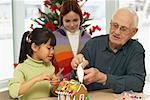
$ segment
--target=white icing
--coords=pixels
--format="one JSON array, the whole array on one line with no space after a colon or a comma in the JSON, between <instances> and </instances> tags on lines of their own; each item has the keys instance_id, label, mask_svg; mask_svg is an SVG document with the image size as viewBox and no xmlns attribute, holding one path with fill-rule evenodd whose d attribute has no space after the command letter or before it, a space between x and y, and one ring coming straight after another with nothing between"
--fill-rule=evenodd
<instances>
[{"instance_id":1,"label":"white icing","mask_svg":"<svg viewBox=\"0 0 150 100\"><path fill-rule=\"evenodd\" d=\"M77 67L77 76L79 80L79 82L83 83L84 71L81 65L82 65L82 63L78 65L80 66Z\"/></svg>"}]
</instances>

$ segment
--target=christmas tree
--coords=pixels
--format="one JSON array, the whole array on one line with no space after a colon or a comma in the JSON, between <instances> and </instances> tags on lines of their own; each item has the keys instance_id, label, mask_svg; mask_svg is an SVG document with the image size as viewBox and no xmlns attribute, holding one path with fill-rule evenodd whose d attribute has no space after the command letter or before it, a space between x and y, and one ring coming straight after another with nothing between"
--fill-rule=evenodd
<instances>
[{"instance_id":1,"label":"christmas tree","mask_svg":"<svg viewBox=\"0 0 150 100\"><path fill-rule=\"evenodd\" d=\"M35 19L31 19L39 25L44 28L51 29L49 30L53 31L57 30L60 26L59 27L60 23L59 25L60 20L59 22L60 19L59 14L60 16L60 8L62 4L65 0L44 0L44 6L46 10L44 11L46 12L43 11L39 8L38 7L39 15L40 15L39 18ZM90 17L90 13L89 13L85 11L83 13L83 18L82 27L86 29L92 25L90 24L86 24L86 22L92 20ZM93 26L88 30L91 35L96 30L100 31L102 29L97 25L95 26ZM83 5L88 0L86 0L83 2L83 0L77 0L78 3L81 3L82 1L82 4L80 4L81 8ZM34 25L32 23L31 28L34 29Z\"/></svg>"}]
</instances>

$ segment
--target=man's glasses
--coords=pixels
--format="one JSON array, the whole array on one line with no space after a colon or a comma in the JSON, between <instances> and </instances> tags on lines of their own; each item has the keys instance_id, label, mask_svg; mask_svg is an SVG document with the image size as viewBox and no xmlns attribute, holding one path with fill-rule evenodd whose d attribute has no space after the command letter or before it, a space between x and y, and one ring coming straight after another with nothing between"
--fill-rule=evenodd
<instances>
[{"instance_id":1,"label":"man's glasses","mask_svg":"<svg viewBox=\"0 0 150 100\"><path fill-rule=\"evenodd\" d=\"M128 33L130 29L125 26L121 26L116 23L111 22L110 24L112 29L115 30L117 30L119 27L119 31L124 34L128 34Z\"/></svg>"}]
</instances>

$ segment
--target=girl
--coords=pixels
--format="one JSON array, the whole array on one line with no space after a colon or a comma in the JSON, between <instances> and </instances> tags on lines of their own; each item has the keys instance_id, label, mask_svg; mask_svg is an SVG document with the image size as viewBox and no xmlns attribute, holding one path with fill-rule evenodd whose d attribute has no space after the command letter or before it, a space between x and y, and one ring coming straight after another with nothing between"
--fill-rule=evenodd
<instances>
[{"instance_id":1,"label":"girl","mask_svg":"<svg viewBox=\"0 0 150 100\"><path fill-rule=\"evenodd\" d=\"M21 47L24 47L24 52L21 52L22 56L22 57L19 58L24 62L19 64L18 65L14 71L14 75L12 79L10 80L9 85L9 92L10 96L14 98L18 98L21 100L30 100L34 98L38 98L47 97L50 95L48 94L54 92L54 91L57 87L59 83L59 78L55 76L54 72L55 70L53 66L50 61L52 59L54 51L54 46L56 45L56 41L55 37L52 32L49 31L45 29L39 28L35 28L31 33L29 32L23 35ZM54 90L52 91L50 93L50 90Z\"/></svg>"},{"instance_id":2,"label":"girl","mask_svg":"<svg viewBox=\"0 0 150 100\"><path fill-rule=\"evenodd\" d=\"M71 64L72 58L77 54L78 54L83 47L86 42L91 38L90 34L87 33L81 25L83 21L83 18L81 9L76 0L65 0L61 7L60 14L60 21L61 27L57 30L54 33L56 37L57 43L57 44L54 50L55 51L54 56L53 64L55 67L56 74L60 69L64 69L62 73L63 78L67 78L69 81L72 69Z\"/></svg>"}]
</instances>

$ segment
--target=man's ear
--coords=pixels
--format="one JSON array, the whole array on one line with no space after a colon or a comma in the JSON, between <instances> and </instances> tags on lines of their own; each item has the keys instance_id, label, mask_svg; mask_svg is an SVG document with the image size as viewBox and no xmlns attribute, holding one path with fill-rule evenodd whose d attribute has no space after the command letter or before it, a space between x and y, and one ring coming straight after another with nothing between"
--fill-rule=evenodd
<instances>
[{"instance_id":1,"label":"man's ear","mask_svg":"<svg viewBox=\"0 0 150 100\"><path fill-rule=\"evenodd\" d=\"M32 50L36 52L39 48L39 46L38 46L34 43L32 43L31 46Z\"/></svg>"},{"instance_id":2,"label":"man's ear","mask_svg":"<svg viewBox=\"0 0 150 100\"><path fill-rule=\"evenodd\" d=\"M139 28L134 28L132 31L132 37L137 33L138 29Z\"/></svg>"}]
</instances>

